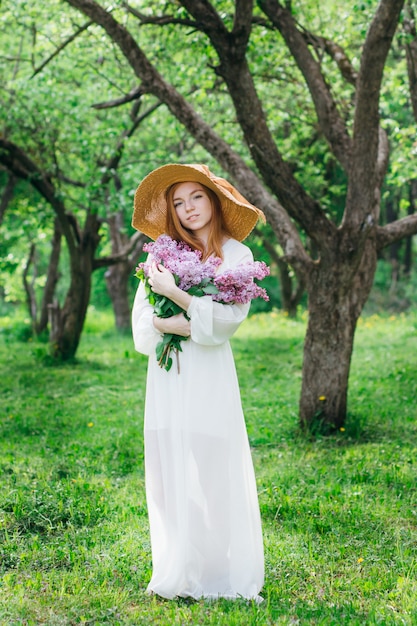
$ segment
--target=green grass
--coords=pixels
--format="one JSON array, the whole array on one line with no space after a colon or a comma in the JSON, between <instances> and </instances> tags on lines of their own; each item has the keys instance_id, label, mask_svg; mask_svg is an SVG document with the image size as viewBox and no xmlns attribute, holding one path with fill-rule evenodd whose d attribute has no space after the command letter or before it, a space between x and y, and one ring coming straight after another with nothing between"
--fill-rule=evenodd
<instances>
[{"instance_id":1,"label":"green grass","mask_svg":"<svg viewBox=\"0 0 417 626\"><path fill-rule=\"evenodd\" d=\"M344 430L331 437L306 440L296 427L305 321L291 321L278 314L261 314L246 321L233 341L258 485L265 543L266 575L263 604L222 601L212 603L162 600L144 594L151 566L144 486L142 420L147 359L134 352L130 337L115 334L110 316L91 310L76 363L54 367L49 364L44 343L17 341L12 319L0 335L0 625L143 625L211 625L238 626L275 624L352 625L375 624L417 624L417 332L417 315L362 319L357 332L350 384L349 417Z\"/></svg>"}]
</instances>

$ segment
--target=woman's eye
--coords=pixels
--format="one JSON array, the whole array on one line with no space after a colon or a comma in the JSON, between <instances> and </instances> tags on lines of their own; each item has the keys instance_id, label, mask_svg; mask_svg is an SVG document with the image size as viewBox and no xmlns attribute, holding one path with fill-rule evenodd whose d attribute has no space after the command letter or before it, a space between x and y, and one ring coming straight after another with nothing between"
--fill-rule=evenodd
<instances>
[{"instance_id":1,"label":"woman's eye","mask_svg":"<svg viewBox=\"0 0 417 626\"><path fill-rule=\"evenodd\" d=\"M178 202L174 202L174 208L176 209L180 207L182 203L181 201L176 201Z\"/></svg>"}]
</instances>

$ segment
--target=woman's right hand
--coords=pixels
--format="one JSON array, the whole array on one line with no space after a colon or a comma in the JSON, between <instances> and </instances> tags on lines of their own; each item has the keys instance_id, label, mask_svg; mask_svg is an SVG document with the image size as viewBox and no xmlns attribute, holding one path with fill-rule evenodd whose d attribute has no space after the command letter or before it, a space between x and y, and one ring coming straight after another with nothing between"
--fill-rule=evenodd
<instances>
[{"instance_id":1,"label":"woman's right hand","mask_svg":"<svg viewBox=\"0 0 417 626\"><path fill-rule=\"evenodd\" d=\"M183 313L180 313L176 315L168 318L161 318L154 316L153 320L154 326L158 331L164 334L166 333L170 333L178 335L185 337L189 337L191 333L191 328L190 321L186 319Z\"/></svg>"}]
</instances>

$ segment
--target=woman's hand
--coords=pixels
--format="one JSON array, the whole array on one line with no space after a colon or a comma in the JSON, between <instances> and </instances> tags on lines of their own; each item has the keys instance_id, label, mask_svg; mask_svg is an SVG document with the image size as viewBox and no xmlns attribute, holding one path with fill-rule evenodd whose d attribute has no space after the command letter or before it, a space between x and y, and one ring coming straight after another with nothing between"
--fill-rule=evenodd
<instances>
[{"instance_id":1,"label":"woman's hand","mask_svg":"<svg viewBox=\"0 0 417 626\"><path fill-rule=\"evenodd\" d=\"M149 272L149 283L152 289L155 293L166 297L173 301L185 311L187 310L191 303L192 297L186 292L180 289L176 284L174 276L170 271L161 264L152 263Z\"/></svg>"},{"instance_id":2,"label":"woman's hand","mask_svg":"<svg viewBox=\"0 0 417 626\"><path fill-rule=\"evenodd\" d=\"M189 337L191 333L191 328L190 321L186 319L183 313L180 313L176 315L168 318L162 318L154 317L153 320L154 326L159 332L164 333L170 333L186 337Z\"/></svg>"},{"instance_id":3,"label":"woman's hand","mask_svg":"<svg viewBox=\"0 0 417 626\"><path fill-rule=\"evenodd\" d=\"M158 294L169 298L176 286L175 280L173 274L166 268L161 264L157 265L156 263L153 263L150 268L149 273L149 283L153 291Z\"/></svg>"}]
</instances>

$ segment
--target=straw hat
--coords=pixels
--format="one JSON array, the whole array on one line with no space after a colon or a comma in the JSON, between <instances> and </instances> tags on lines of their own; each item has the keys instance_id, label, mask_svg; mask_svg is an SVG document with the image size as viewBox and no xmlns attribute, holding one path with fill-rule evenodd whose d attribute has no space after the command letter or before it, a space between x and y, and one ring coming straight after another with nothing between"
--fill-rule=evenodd
<instances>
[{"instance_id":1,"label":"straw hat","mask_svg":"<svg viewBox=\"0 0 417 626\"><path fill-rule=\"evenodd\" d=\"M224 221L230 235L239 241L244 240L255 226L259 218L265 222L265 217L262 211L249 203L229 182L222 178L215 176L204 164L168 164L153 171L142 180L135 193L132 226L154 240L166 231L166 217L167 207L165 193L172 184L183 182L198 182L213 190L220 199Z\"/></svg>"}]
</instances>

